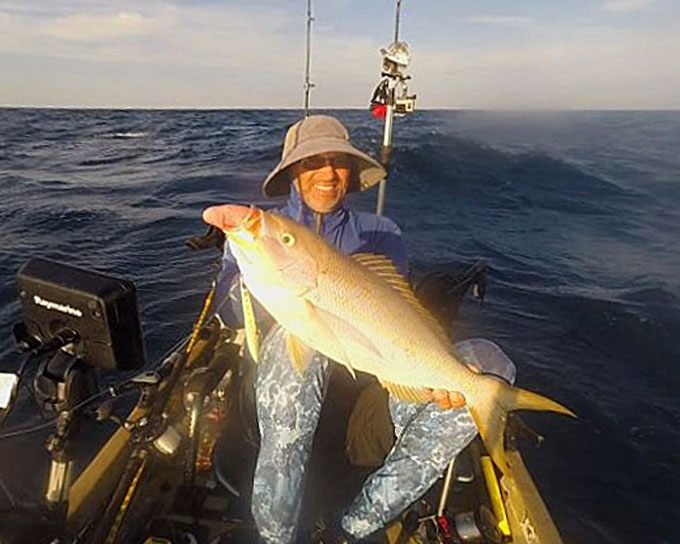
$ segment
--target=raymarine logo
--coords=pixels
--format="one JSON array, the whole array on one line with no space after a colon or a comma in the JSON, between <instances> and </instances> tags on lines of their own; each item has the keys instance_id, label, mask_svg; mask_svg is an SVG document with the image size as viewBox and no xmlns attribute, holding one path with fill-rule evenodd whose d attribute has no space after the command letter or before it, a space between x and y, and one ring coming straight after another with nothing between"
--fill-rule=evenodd
<instances>
[{"instance_id":1,"label":"raymarine logo","mask_svg":"<svg viewBox=\"0 0 680 544\"><path fill-rule=\"evenodd\" d=\"M62 304L44 299L34 294L33 299L34 303L45 308L49 310L54 310L77 317L82 317L83 315L82 311L71 306L66 304Z\"/></svg>"}]
</instances>

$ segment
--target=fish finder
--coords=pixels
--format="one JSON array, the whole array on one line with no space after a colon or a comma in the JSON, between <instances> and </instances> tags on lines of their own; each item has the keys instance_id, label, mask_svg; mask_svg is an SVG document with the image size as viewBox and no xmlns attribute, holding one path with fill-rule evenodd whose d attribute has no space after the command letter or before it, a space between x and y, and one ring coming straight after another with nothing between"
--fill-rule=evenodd
<instances>
[{"instance_id":1,"label":"fish finder","mask_svg":"<svg viewBox=\"0 0 680 544\"><path fill-rule=\"evenodd\" d=\"M59 347L83 363L108 370L130 370L142 368L145 360L143 342L138 314L135 288L132 282L42 258L32 258L18 272L17 279L23 312L22 338L18 338L28 349L50 346Z\"/></svg>"},{"instance_id":2,"label":"fish finder","mask_svg":"<svg viewBox=\"0 0 680 544\"><path fill-rule=\"evenodd\" d=\"M73 444L82 416L77 409L99 395L95 368L110 370L133 370L142 367L145 361L143 341L137 308L136 291L132 282L42 258L32 258L16 274L24 320L14 326L14 332L19 348L29 354L15 374L0 373L0 426L14 407L20 381L29 362L42 359L34 378L34 398L42 410L56 414L55 430L46 443L52 458L45 498L49 508L65 521L73 462Z\"/></svg>"}]
</instances>

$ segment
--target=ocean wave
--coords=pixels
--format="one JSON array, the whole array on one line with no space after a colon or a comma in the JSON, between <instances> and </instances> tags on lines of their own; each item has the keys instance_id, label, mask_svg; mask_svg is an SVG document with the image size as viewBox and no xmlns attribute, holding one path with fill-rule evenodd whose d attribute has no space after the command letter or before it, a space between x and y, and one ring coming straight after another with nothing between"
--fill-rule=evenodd
<instances>
[{"instance_id":1,"label":"ocean wave","mask_svg":"<svg viewBox=\"0 0 680 544\"><path fill-rule=\"evenodd\" d=\"M135 139L147 137L150 134L147 132L142 132L117 132L107 136L114 139Z\"/></svg>"},{"instance_id":2,"label":"ocean wave","mask_svg":"<svg viewBox=\"0 0 680 544\"><path fill-rule=\"evenodd\" d=\"M667 452L677 451L680 434L667 413L680 409L677 332L680 328L680 297L676 235L680 202L676 133L680 115L574 113L534 115L527 130L521 128L521 114L509 121L501 114L478 112L420 112L396 123L385 212L402 227L414 268L455 272L457 263L484 259L490 267L485 305L466 304L455 326L456 335L486 337L498 341L518 365L520 385L553 395L578 411L581 422L567 423L536 415L551 437L531 461L552 502L573 508L565 523L564 509L555 511L558 523L577 542L602 542L672 541L658 529L639 538L632 524L648 520L645 504L654 504L659 520L675 516L672 492L680 487L680 465ZM20 319L14 276L19 265L37 254L132 279L137 286L150 361L190 330L216 269L218 251L189 252L183 241L206 230L199 211L215 202L273 203L260 195L261 180L279 159L286 127L300 118L301 111L125 111L11 110L0 116L2 170L0 212L0 298L6 302L0 309L0 355L4 364L12 348L10 326ZM340 117L358 145L375 155L382 142L382 125L363 110L322 112ZM353 197L365 209L374 209L376 189ZM586 519L604 519L607 530L594 536ZM608 505L612 489L636 491L618 494L614 505ZM621 519L620 511L643 512L629 521Z\"/></svg>"},{"instance_id":3,"label":"ocean wave","mask_svg":"<svg viewBox=\"0 0 680 544\"><path fill-rule=\"evenodd\" d=\"M78 163L78 166L90 167L97 166L105 166L128 162L141 156L142 152L137 152L135 153L129 153L119 154L107 157L94 158L90 158L82 160Z\"/></svg>"}]
</instances>

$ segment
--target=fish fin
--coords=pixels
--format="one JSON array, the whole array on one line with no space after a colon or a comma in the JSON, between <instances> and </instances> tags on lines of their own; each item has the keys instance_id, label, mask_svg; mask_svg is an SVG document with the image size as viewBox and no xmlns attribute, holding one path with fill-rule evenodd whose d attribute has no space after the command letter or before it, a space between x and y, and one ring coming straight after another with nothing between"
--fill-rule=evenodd
<instances>
[{"instance_id":1,"label":"fish fin","mask_svg":"<svg viewBox=\"0 0 680 544\"><path fill-rule=\"evenodd\" d=\"M247 349L253 361L259 363L260 334L258 325L255 317L252 299L241 274L239 280L242 306Z\"/></svg>"},{"instance_id":2,"label":"fish fin","mask_svg":"<svg viewBox=\"0 0 680 544\"><path fill-rule=\"evenodd\" d=\"M491 377L480 375L475 378L481 382L470 400L470 411L476 423L481 437L494 462L503 473L507 472L508 466L505 456L504 438L508 412L516 410L552 411L573 417L577 417L571 410L548 398L529 391L513 387Z\"/></svg>"},{"instance_id":3,"label":"fish fin","mask_svg":"<svg viewBox=\"0 0 680 544\"><path fill-rule=\"evenodd\" d=\"M351 376L356 381L357 378L356 373L354 369L350 364L339 361L335 361L337 362L346 368L346 369Z\"/></svg>"},{"instance_id":4,"label":"fish fin","mask_svg":"<svg viewBox=\"0 0 680 544\"><path fill-rule=\"evenodd\" d=\"M292 334L288 333L286 335L286 341L290 359L293 366L300 376L302 376L306 368L314 355L314 350L305 344Z\"/></svg>"},{"instance_id":5,"label":"fish fin","mask_svg":"<svg viewBox=\"0 0 680 544\"><path fill-rule=\"evenodd\" d=\"M400 294L420 315L429 325L432 330L447 344L451 343L449 337L445 332L439 323L417 298L408 281L403 277L389 258L381 254L363 253L358 253L350 256L356 261L361 264L384 280Z\"/></svg>"},{"instance_id":6,"label":"fish fin","mask_svg":"<svg viewBox=\"0 0 680 544\"><path fill-rule=\"evenodd\" d=\"M431 402L433 399L432 389L421 387L415 387L402 385L386 381L380 381L381 385L392 395L396 398L403 401L421 404L425 404Z\"/></svg>"},{"instance_id":7,"label":"fish fin","mask_svg":"<svg viewBox=\"0 0 680 544\"><path fill-rule=\"evenodd\" d=\"M349 373L353 378L356 382L357 377L355 372L352 366L348 364L346 364L340 363L343 364Z\"/></svg>"}]
</instances>

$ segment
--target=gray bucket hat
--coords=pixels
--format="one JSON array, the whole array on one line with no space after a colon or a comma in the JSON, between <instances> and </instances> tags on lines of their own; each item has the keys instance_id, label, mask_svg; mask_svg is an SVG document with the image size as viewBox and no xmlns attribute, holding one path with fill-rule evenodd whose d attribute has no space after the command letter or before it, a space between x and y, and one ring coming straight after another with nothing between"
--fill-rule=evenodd
<instances>
[{"instance_id":1,"label":"gray bucket hat","mask_svg":"<svg viewBox=\"0 0 680 544\"><path fill-rule=\"evenodd\" d=\"M357 167L358 183L351 185L349 190L364 190L374 185L386 177L387 173L383 166L373 158L355 148L349 141L349 134L343 125L333 117L321 115L307 117L291 126L287 131L283 146L281 160L263 182L262 190L265 196L274 197L288 194L290 189L289 177L287 170L293 164L301 160L318 154L330 152L339 152L354 156Z\"/></svg>"}]
</instances>

